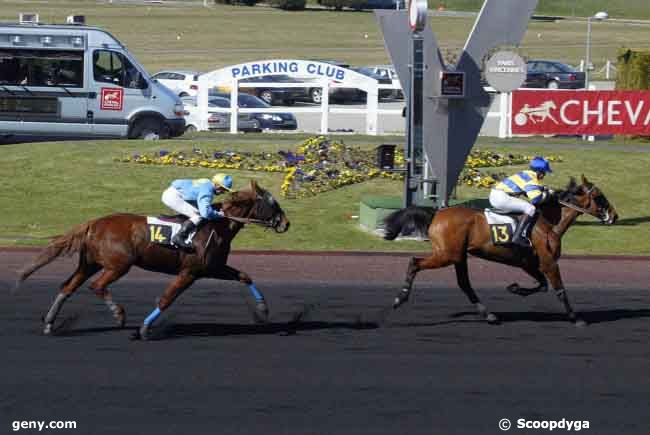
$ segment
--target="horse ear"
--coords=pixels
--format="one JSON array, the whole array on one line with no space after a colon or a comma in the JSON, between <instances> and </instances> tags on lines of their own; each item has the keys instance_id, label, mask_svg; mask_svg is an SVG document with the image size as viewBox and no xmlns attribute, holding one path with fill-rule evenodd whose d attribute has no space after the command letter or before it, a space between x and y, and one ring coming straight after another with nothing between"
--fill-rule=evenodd
<instances>
[{"instance_id":1,"label":"horse ear","mask_svg":"<svg viewBox=\"0 0 650 435\"><path fill-rule=\"evenodd\" d=\"M590 184L589 183L585 176L584 175L583 173L581 176L581 178L582 184L586 185Z\"/></svg>"},{"instance_id":2,"label":"horse ear","mask_svg":"<svg viewBox=\"0 0 650 435\"><path fill-rule=\"evenodd\" d=\"M250 180L250 187L252 192L257 192L258 188L258 186L256 180Z\"/></svg>"},{"instance_id":3,"label":"horse ear","mask_svg":"<svg viewBox=\"0 0 650 435\"><path fill-rule=\"evenodd\" d=\"M571 175L569 182L568 187L567 185L567 190L571 191L574 190L577 185L576 179L572 176Z\"/></svg>"}]
</instances>

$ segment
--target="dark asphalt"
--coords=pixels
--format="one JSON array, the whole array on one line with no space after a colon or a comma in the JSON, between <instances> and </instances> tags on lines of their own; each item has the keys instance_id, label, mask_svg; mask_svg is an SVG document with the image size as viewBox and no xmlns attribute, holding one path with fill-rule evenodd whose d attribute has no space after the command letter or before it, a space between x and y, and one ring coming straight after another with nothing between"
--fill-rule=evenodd
<instances>
[{"instance_id":1,"label":"dark asphalt","mask_svg":"<svg viewBox=\"0 0 650 435\"><path fill-rule=\"evenodd\" d=\"M7 253L0 255L0 369L0 433L10 433L13 420L77 420L77 430L56 430L47 433L115 434L499 434L499 419L588 420L591 428L581 434L648 434L650 430L650 292L639 278L647 266L638 262L567 264L565 276L575 306L591 324L581 330L563 321L560 305L550 293L522 299L503 290L512 279L505 268L475 261L472 265L474 284L484 302L503 319L501 325L489 326L477 320L463 294L450 285L454 276L447 271L428 272L417 281L415 299L383 321L383 310L399 287L407 260L403 258L277 258L273 256L237 257L233 261L257 278L258 287L266 294L272 312L270 325L253 325L238 284L202 280L184 294L158 325L155 342L132 342L128 336L152 307L169 277L137 271L113 286L115 300L127 308L129 330L115 330L108 310L86 289L81 289L62 310L57 337L40 336L40 321L55 294L56 287L72 268L70 261L58 261L30 279L19 293L10 295L11 270L29 255ZM577 281L574 270L586 270L630 270L630 284L620 278ZM297 273L284 263L314 268L314 275ZM549 431L512 429L508 433L535 434ZM363 272L377 267L374 280Z\"/></svg>"}]
</instances>

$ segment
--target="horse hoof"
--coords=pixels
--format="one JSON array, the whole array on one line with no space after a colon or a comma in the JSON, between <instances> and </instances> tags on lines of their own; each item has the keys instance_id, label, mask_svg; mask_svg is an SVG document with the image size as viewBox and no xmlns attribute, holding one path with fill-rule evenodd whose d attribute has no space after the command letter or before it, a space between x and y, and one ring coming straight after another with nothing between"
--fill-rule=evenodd
<instances>
[{"instance_id":1,"label":"horse hoof","mask_svg":"<svg viewBox=\"0 0 650 435\"><path fill-rule=\"evenodd\" d=\"M406 289L402 289L399 294L395 297L393 304L393 309L396 309L403 304L408 301L409 296L410 292Z\"/></svg>"},{"instance_id":2,"label":"horse hoof","mask_svg":"<svg viewBox=\"0 0 650 435\"><path fill-rule=\"evenodd\" d=\"M487 314L485 317L486 320L488 324L490 324L494 325L499 323L499 320L495 314L491 313L487 313Z\"/></svg>"},{"instance_id":3,"label":"horse hoof","mask_svg":"<svg viewBox=\"0 0 650 435\"><path fill-rule=\"evenodd\" d=\"M43 332L44 335L51 335L52 333L53 327L51 323L50 324L46 324L44 327Z\"/></svg>"},{"instance_id":4,"label":"horse hoof","mask_svg":"<svg viewBox=\"0 0 650 435\"><path fill-rule=\"evenodd\" d=\"M117 305L118 307L118 311L114 315L114 317L117 323L120 328L124 328L125 327L126 319L126 314L124 309L121 305Z\"/></svg>"},{"instance_id":5,"label":"horse hoof","mask_svg":"<svg viewBox=\"0 0 650 435\"><path fill-rule=\"evenodd\" d=\"M512 293L517 294L520 290L521 289L518 283L513 283L508 286L507 285L507 290Z\"/></svg>"},{"instance_id":6,"label":"horse hoof","mask_svg":"<svg viewBox=\"0 0 650 435\"><path fill-rule=\"evenodd\" d=\"M254 313L254 321L257 323L266 323L268 322L269 314L268 306L264 302L260 302L256 304L256 305Z\"/></svg>"},{"instance_id":7,"label":"horse hoof","mask_svg":"<svg viewBox=\"0 0 650 435\"><path fill-rule=\"evenodd\" d=\"M588 326L587 322L581 319L577 319L574 324L578 328L583 328Z\"/></svg>"}]
</instances>

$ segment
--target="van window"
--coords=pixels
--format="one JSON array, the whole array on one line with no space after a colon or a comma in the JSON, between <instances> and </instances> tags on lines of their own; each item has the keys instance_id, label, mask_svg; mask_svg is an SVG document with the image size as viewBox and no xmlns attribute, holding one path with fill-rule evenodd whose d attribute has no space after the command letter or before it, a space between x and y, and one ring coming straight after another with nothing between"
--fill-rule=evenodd
<instances>
[{"instance_id":1,"label":"van window","mask_svg":"<svg viewBox=\"0 0 650 435\"><path fill-rule=\"evenodd\" d=\"M127 88L136 89L146 89L147 85L146 81L140 72L129 60L119 53L107 50L96 50L93 54L93 74L96 82L107 83Z\"/></svg>"},{"instance_id":2,"label":"van window","mask_svg":"<svg viewBox=\"0 0 650 435\"><path fill-rule=\"evenodd\" d=\"M0 85L14 85L48 87L54 87L79 88L83 87L83 72L84 68L83 53L82 51L14 49L4 48L0 50Z\"/></svg>"}]
</instances>

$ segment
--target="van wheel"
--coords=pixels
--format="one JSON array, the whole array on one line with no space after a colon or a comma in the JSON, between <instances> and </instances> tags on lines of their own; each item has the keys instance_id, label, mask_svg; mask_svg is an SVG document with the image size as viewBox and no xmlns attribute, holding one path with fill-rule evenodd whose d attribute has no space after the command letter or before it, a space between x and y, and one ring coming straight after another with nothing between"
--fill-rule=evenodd
<instances>
[{"instance_id":1,"label":"van wheel","mask_svg":"<svg viewBox=\"0 0 650 435\"><path fill-rule=\"evenodd\" d=\"M169 129L165 122L159 119L151 118L144 118L136 122L132 130L131 138L136 138L150 140L165 139L169 138Z\"/></svg>"},{"instance_id":2,"label":"van wheel","mask_svg":"<svg viewBox=\"0 0 650 435\"><path fill-rule=\"evenodd\" d=\"M187 97L189 96L189 94L185 92L181 92L179 95L180 98Z\"/></svg>"}]
</instances>

